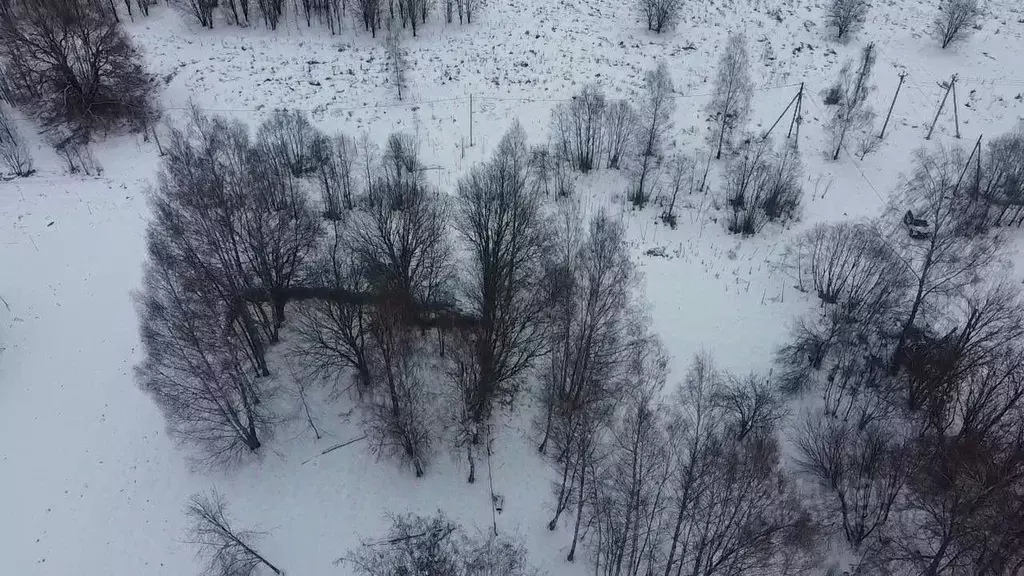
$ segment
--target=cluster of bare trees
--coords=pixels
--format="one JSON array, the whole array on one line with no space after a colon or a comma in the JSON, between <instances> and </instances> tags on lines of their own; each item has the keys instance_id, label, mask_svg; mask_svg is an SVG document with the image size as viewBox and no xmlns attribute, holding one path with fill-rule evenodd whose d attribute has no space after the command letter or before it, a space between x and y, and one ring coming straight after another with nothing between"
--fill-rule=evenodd
<instances>
[{"instance_id":1,"label":"cluster of bare trees","mask_svg":"<svg viewBox=\"0 0 1024 576\"><path fill-rule=\"evenodd\" d=\"M727 227L731 232L747 236L757 234L770 222L786 221L797 218L802 196L802 166L798 149L788 143L775 150L771 139L751 136L741 145L739 154L728 163L725 175L725 196L731 212Z\"/></svg>"},{"instance_id":2,"label":"cluster of bare trees","mask_svg":"<svg viewBox=\"0 0 1024 576\"><path fill-rule=\"evenodd\" d=\"M979 149L975 150L974 165L964 174L966 185L974 191L973 198L976 202L974 210L983 210L979 204L987 205L984 216L987 223L993 226L1021 226L1024 221L1024 123L1012 131L994 138L988 142L985 150Z\"/></svg>"},{"instance_id":3,"label":"cluster of bare trees","mask_svg":"<svg viewBox=\"0 0 1024 576\"><path fill-rule=\"evenodd\" d=\"M781 383L789 389L810 391L821 400L801 418L792 433L799 470L821 486L821 520L853 552L860 573L967 574L1016 574L1024 565L1022 532L1005 527L1021 523L1019 496L1024 487L1024 458L1020 447L1024 434L1024 348L1019 344L1024 325L1020 288L1000 280L994 266L999 242L984 227L969 170L973 160L960 148L919 153L886 222L818 226L805 234L793 249L799 284L820 297L822 310L800 321L791 344L780 351ZM908 208L916 216L900 219Z\"/></svg>"},{"instance_id":4,"label":"cluster of bare trees","mask_svg":"<svg viewBox=\"0 0 1024 576\"><path fill-rule=\"evenodd\" d=\"M138 369L142 387L152 394L166 416L170 428L180 438L203 446L206 455L217 461L233 457L243 450L257 450L273 418L267 402L273 391L267 380L266 342L278 342L288 291L305 271L306 262L313 257L322 227L316 211L298 185L291 151L281 143L291 139L282 132L290 123L268 121L254 143L245 124L204 116L195 109L187 128L171 130L161 173L152 196L154 218L147 232L148 259L139 304L142 338L148 356ZM281 111L274 118L292 115Z\"/></svg>"},{"instance_id":5,"label":"cluster of bare trees","mask_svg":"<svg viewBox=\"0 0 1024 576\"><path fill-rule=\"evenodd\" d=\"M591 403L561 404L554 428L555 463L561 468L556 516L548 527L556 528L559 511L570 502L575 512L573 544L568 559L572 560L579 540L591 551L596 572L603 574L693 574L726 575L793 573L816 561L815 527L780 465L777 426L784 414L780 397L765 380L753 375L742 379L717 370L708 356L697 356L685 378L667 398L662 392L667 377L666 358L655 338L634 334L625 340L618 365L605 370L610 380Z\"/></svg>"},{"instance_id":6,"label":"cluster of bare trees","mask_svg":"<svg viewBox=\"0 0 1024 576\"><path fill-rule=\"evenodd\" d=\"M148 231L149 258L139 304L146 359L137 371L143 387L155 397L176 437L197 444L211 461L221 462L258 449L276 418L268 348L280 340L289 304L297 308L289 356L300 361L297 376L336 385L351 378L372 448L379 454L393 456L422 476L440 439L446 438L470 464L470 482L474 477L474 455L497 403L514 399L525 372L543 352L547 303L544 258L551 238L541 210L540 189L530 176L525 134L517 124L502 140L493 159L460 181L456 203L427 184L414 138L393 134L382 151L364 137L359 143L342 133L332 138L320 133L300 112L276 110L251 137L245 125L193 111L188 127L171 131L158 184L153 192L154 220ZM468 251L467 269L458 275L451 256L456 237ZM440 363L449 380L443 387L425 376ZM322 198L320 211L309 194L316 189Z\"/></svg>"},{"instance_id":7,"label":"cluster of bare trees","mask_svg":"<svg viewBox=\"0 0 1024 576\"><path fill-rule=\"evenodd\" d=\"M538 181L543 182L545 190L549 190L548 181L554 176L562 196L568 187L561 184L566 167L586 173L604 166L614 169L627 168L630 172L631 185L627 195L633 204L642 208L658 195L666 136L672 125L672 115L675 109L672 80L666 64L663 62L645 74L643 99L639 111L624 100L608 100L597 85L589 84L568 102L557 105L552 114L552 150L533 154Z\"/></svg>"},{"instance_id":8,"label":"cluster of bare trees","mask_svg":"<svg viewBox=\"0 0 1024 576\"><path fill-rule=\"evenodd\" d=\"M46 127L69 126L77 131L104 130L126 124L138 129L145 129L153 124L158 114L153 101L154 79L143 69L141 57L126 36L113 12L97 0L11 0L0 11L0 54L8 95L12 102L38 117Z\"/></svg>"}]
</instances>

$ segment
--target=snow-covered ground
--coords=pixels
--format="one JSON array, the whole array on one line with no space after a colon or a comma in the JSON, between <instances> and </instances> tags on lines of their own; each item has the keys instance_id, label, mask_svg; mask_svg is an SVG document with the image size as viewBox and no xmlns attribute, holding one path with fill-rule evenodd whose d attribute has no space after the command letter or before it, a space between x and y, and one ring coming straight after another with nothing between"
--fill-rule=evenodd
<instances>
[{"instance_id":1,"label":"snow-covered ground","mask_svg":"<svg viewBox=\"0 0 1024 576\"><path fill-rule=\"evenodd\" d=\"M779 267L781 255L792 232L818 222L878 215L923 136L944 90L936 83L958 72L962 143L1008 131L1024 114L1024 7L1015 0L988 0L989 16L967 42L943 51L927 33L936 1L877 0L865 29L844 46L827 39L822 23L823 0L722 0L685 2L680 26L661 37L647 33L629 4L607 0L491 0L468 27L433 22L407 44L412 56L411 96L399 103L386 79L383 44L352 26L338 37L291 21L276 32L225 26L204 30L163 6L127 26L152 71L164 78L163 99L169 122L180 121L190 100L206 109L256 122L274 107L303 108L325 131L368 132L379 142L393 130L417 134L437 185L449 191L471 165L489 156L504 130L518 117L533 143L545 140L551 108L589 82L598 82L610 97L638 100L643 72L664 58L676 82L675 147L692 153L707 130L702 115L718 54L729 32L746 32L753 61L755 124L765 130L805 82L805 122L799 135L806 169L803 220L788 230L772 229L749 241L727 234L701 199L688 198L676 231L659 224L655 208L637 212L624 208L625 177L605 170L580 178L576 188L590 207L607 205L627 218L630 241L643 274L652 323L672 356L673 379L680 377L692 354L705 348L728 370L766 371L794 316L811 304ZM1 573L16 575L184 575L197 570L193 550L183 542L183 504L190 493L216 485L227 496L238 521L270 532L260 549L292 575L346 574L331 562L363 538L384 531L388 512L444 510L455 519L485 532L492 524L488 479L506 499L497 529L522 536L536 564L554 574L584 574L587 563L565 564L569 530L546 531L552 473L535 452L525 417L498 419L490 471L472 486L444 453L421 481L387 461L377 463L359 443L313 459L326 447L361 435L343 416L345 403L313 403L327 437L317 443L302 422L281 427L259 460L229 472L195 471L164 431L162 417L132 379L140 354L132 292L139 285L147 211L146 188L158 166L156 147L136 136L118 136L94 146L102 176L66 175L56 157L33 138L38 174L0 184L0 533ZM884 115L902 70L909 72L883 144L864 160L826 161L821 94L841 64L869 41L877 41L879 54L871 105ZM932 141L953 142L953 122L947 108Z\"/></svg>"}]
</instances>

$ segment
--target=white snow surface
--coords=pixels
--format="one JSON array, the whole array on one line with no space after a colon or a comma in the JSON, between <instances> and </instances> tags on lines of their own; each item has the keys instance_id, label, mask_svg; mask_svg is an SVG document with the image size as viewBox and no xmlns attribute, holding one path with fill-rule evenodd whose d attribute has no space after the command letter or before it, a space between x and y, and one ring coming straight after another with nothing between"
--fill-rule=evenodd
<instances>
[{"instance_id":1,"label":"white snow surface","mask_svg":"<svg viewBox=\"0 0 1024 576\"><path fill-rule=\"evenodd\" d=\"M686 198L676 231L657 222L657 208L634 212L623 205L624 176L605 169L578 179L577 188L588 207L606 206L628 220L630 242L641 270L653 328L671 352L672 382L681 377L693 353L705 349L729 370L766 372L794 317L813 304L778 266L784 247L795 232L815 223L879 215L929 125L943 90L936 83L957 72L962 144L1007 131L1024 115L1024 7L1015 0L988 0L988 16L969 40L943 51L927 32L937 1L876 0L867 26L848 44L836 45L821 26L824 0L687 0L677 28L660 36L647 33L631 5L609 0L490 0L470 26L444 25L436 14L417 39L406 38L412 61L410 98L397 103L384 68L384 45L350 21L339 36L290 20L276 32L227 26L205 31L162 4L126 27L164 83L162 97L169 122L182 121L189 100L208 110L257 122L274 107L305 108L324 131L369 132L378 142L395 130L417 134L432 177L446 191L475 163L487 158L513 118L521 120L532 143L546 139L550 109L588 82L596 82L613 98L639 99L643 72L664 58L670 67L678 93L673 133L676 148L693 153L707 129L701 113L710 89L718 54L729 31L746 32L756 86L753 126L766 130L804 82L808 92L800 143L806 168L803 219L788 229L772 228L753 240L728 235L701 198ZM553 475L530 436L528 400L519 417L497 417L491 474L483 462L474 486L443 450L421 480L389 461L376 462L361 442L306 462L325 448L361 435L343 416L350 403L318 401L312 407L327 436L317 443L303 421L285 423L257 459L230 471L195 470L165 431L161 414L134 383L132 368L142 358L131 292L139 287L147 215L146 190L159 168L156 146L135 135L120 135L94 145L102 176L68 175L40 138L32 138L38 174L0 184L0 543L2 573L17 576L56 575L177 576L197 573L198 561L184 540L183 506L189 494L215 486L227 496L238 523L267 531L259 550L293 576L345 575L347 567L331 564L354 545L387 529L387 513L444 511L474 531L492 528L488 475L506 503L497 529L523 537L534 563L551 574L586 574L585 553L573 565L563 561L571 539L571 514L555 533L547 532ZM845 155L837 162L826 161L821 94L843 61L873 39L880 50L871 105L883 117L896 86L898 69L909 72L883 144L863 161ZM952 115L946 109L931 142L954 143ZM462 150L470 132L469 95L473 95L473 147Z\"/></svg>"}]
</instances>

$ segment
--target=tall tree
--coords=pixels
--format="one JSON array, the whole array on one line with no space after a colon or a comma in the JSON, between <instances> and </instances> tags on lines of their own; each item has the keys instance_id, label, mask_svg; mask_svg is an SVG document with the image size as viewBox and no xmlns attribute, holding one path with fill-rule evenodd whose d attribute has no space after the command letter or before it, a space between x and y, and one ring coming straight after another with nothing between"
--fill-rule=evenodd
<instances>
[{"instance_id":1,"label":"tall tree","mask_svg":"<svg viewBox=\"0 0 1024 576\"><path fill-rule=\"evenodd\" d=\"M870 127L874 114L867 104L867 98L874 87L869 83L876 58L875 43L868 43L861 52L860 61L854 71L852 62L845 63L840 71L836 86L840 98L835 107L834 112L828 123L828 128L832 135L832 160L838 160L844 141L849 131Z\"/></svg>"},{"instance_id":2,"label":"tall tree","mask_svg":"<svg viewBox=\"0 0 1024 576\"><path fill-rule=\"evenodd\" d=\"M541 212L540 197L527 180L528 161L524 130L517 122L501 140L491 161L475 169L459 183L455 226L469 250L470 269L465 290L466 303L480 322L469 337L475 367L468 372L476 374L467 385L467 414L475 429L472 435L475 444L479 439L479 428L490 416L495 398L513 396L519 378L543 350L543 317L545 302L542 296L542 258L548 245L548 228Z\"/></svg>"},{"instance_id":3,"label":"tall tree","mask_svg":"<svg viewBox=\"0 0 1024 576\"><path fill-rule=\"evenodd\" d=\"M650 181L653 177L652 173L658 164L664 142L665 135L672 125L672 116L675 110L675 101L672 95L674 88L666 62L659 62L658 67L645 73L645 93L640 115L639 133L637 137L637 143L640 160L640 164L634 177L634 183L629 195L634 205L643 208L652 196L651 190L653 186Z\"/></svg>"},{"instance_id":4,"label":"tall tree","mask_svg":"<svg viewBox=\"0 0 1024 576\"><path fill-rule=\"evenodd\" d=\"M753 89L749 69L749 58L745 37L740 34L731 34L727 42L725 51L720 59L713 95L707 110L716 127L712 136L716 150L716 159L720 159L724 145L729 142L732 134L746 122L749 115Z\"/></svg>"}]
</instances>

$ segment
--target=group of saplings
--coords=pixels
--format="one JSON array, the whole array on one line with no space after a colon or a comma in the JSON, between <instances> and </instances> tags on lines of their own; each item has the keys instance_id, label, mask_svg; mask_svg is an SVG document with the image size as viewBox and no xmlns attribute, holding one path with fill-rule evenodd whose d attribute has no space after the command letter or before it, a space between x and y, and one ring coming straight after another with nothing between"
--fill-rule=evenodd
<instances>
[{"instance_id":1,"label":"group of saplings","mask_svg":"<svg viewBox=\"0 0 1024 576\"><path fill-rule=\"evenodd\" d=\"M699 153L693 156L680 152L667 155L677 98L666 63L661 63L644 75L644 89L638 110L625 100L608 100L597 85L587 84L571 101L557 105L552 113L550 147L535 151L533 155L544 191L550 191L549 180L557 174L558 185L554 187L561 195L571 194L572 186L563 184L567 168L585 173L603 167L626 170L630 182L625 195L633 206L642 209L654 200L662 207L661 220L674 227L677 221L677 205L681 194L689 195L706 192L712 155ZM785 144L776 151L769 137L741 134L750 114L753 87L749 73L749 60L743 35L735 35L730 38L720 62L713 95L706 107L710 128L707 139L715 159L726 157L724 195L731 212L728 230L746 235L756 234L770 221L784 222L797 217L802 193L800 186L802 169L797 148Z\"/></svg>"}]
</instances>

